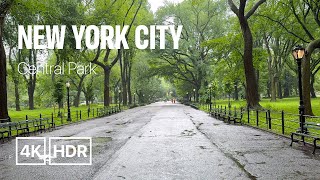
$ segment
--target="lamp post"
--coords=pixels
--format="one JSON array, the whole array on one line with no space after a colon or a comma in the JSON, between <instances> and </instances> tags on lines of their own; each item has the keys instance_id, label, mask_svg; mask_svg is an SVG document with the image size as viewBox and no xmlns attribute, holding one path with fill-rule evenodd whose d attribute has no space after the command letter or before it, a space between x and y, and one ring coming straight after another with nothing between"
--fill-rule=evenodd
<instances>
[{"instance_id":1,"label":"lamp post","mask_svg":"<svg viewBox=\"0 0 320 180\"><path fill-rule=\"evenodd\" d=\"M211 92L212 84L210 84L208 85L209 89L209 99L210 113L212 109L212 103L211 100L212 102L212 97L210 96L212 96Z\"/></svg>"},{"instance_id":2,"label":"lamp post","mask_svg":"<svg viewBox=\"0 0 320 180\"><path fill-rule=\"evenodd\" d=\"M305 54L305 50L302 46L298 45L292 50L292 54L294 58L295 59L298 66L298 83L299 95L300 101L299 106L298 110L299 108L300 119L299 117L300 123L300 132L303 133L307 132L307 129L304 129L304 125L305 121L304 113L305 109L303 100L302 89L302 81L301 64Z\"/></svg>"},{"instance_id":3,"label":"lamp post","mask_svg":"<svg viewBox=\"0 0 320 180\"><path fill-rule=\"evenodd\" d=\"M189 92L186 93L187 97L187 103L189 100Z\"/></svg>"},{"instance_id":4,"label":"lamp post","mask_svg":"<svg viewBox=\"0 0 320 180\"><path fill-rule=\"evenodd\" d=\"M230 94L229 92L228 99L228 106L230 112L231 104L230 98Z\"/></svg>"},{"instance_id":5,"label":"lamp post","mask_svg":"<svg viewBox=\"0 0 320 180\"><path fill-rule=\"evenodd\" d=\"M196 102L196 93L195 95L196 91L195 93L196 89L193 89L194 98L194 102Z\"/></svg>"},{"instance_id":6,"label":"lamp post","mask_svg":"<svg viewBox=\"0 0 320 180\"><path fill-rule=\"evenodd\" d=\"M144 94L141 96L143 96L142 100L143 98L143 103L145 103L145 97L144 99L145 95Z\"/></svg>"},{"instance_id":7,"label":"lamp post","mask_svg":"<svg viewBox=\"0 0 320 180\"><path fill-rule=\"evenodd\" d=\"M136 105L135 102L136 103L135 99L136 93L134 93L134 106Z\"/></svg>"},{"instance_id":8,"label":"lamp post","mask_svg":"<svg viewBox=\"0 0 320 180\"><path fill-rule=\"evenodd\" d=\"M69 95L70 89L70 83L68 82L66 83L67 91L67 99L68 113L67 121L71 121L71 117L70 106L70 93Z\"/></svg>"},{"instance_id":9,"label":"lamp post","mask_svg":"<svg viewBox=\"0 0 320 180\"><path fill-rule=\"evenodd\" d=\"M120 101L121 94L121 90L118 91L119 95L119 110L121 110L121 99Z\"/></svg>"},{"instance_id":10,"label":"lamp post","mask_svg":"<svg viewBox=\"0 0 320 180\"><path fill-rule=\"evenodd\" d=\"M236 97L237 95L237 86L238 85L234 84L234 101L238 100L237 99Z\"/></svg>"}]
</instances>

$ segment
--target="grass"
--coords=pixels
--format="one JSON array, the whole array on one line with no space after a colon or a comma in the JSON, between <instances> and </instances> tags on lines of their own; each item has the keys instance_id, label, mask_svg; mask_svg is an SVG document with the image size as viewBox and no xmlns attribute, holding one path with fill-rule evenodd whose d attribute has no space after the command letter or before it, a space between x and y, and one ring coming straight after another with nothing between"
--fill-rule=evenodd
<instances>
[{"instance_id":1,"label":"grass","mask_svg":"<svg viewBox=\"0 0 320 180\"><path fill-rule=\"evenodd\" d=\"M249 113L246 110L243 114L242 122L247 125L274 132L278 134L282 134L286 136L290 136L292 132L294 132L298 129L300 125L299 120L299 113L298 109L299 103L299 98L296 97L292 98L287 98L279 100L275 102L270 102L270 99L262 99L260 104L263 108L259 110L257 115L256 110L250 110ZM231 101L231 106L232 114L234 114L234 107L236 107L238 116L240 113L240 107L246 107L246 103L245 99L240 101ZM316 98L317 99L312 99L312 106L314 114L320 116L320 99ZM218 100L214 103L216 104L216 108L220 107L220 112L222 106L222 112L225 112L225 106L228 114L228 100ZM320 123L320 117L306 117L306 122L313 122ZM197 105L200 109L209 112L208 106L204 105ZM309 132L313 133L319 136L319 130L309 129ZM267 110L271 110L270 111L271 122L267 117ZM271 128L270 130L269 124L271 124ZM307 139L307 141L311 141L311 139ZM284 129L281 129L283 125ZM281 114L283 110L283 115ZM214 108L214 106L211 107Z\"/></svg>"},{"instance_id":2,"label":"grass","mask_svg":"<svg viewBox=\"0 0 320 180\"><path fill-rule=\"evenodd\" d=\"M28 117L28 119L35 119L40 117L40 113L42 117L49 117L51 118L52 113L54 114L54 118L58 117L59 108L40 108L38 109L31 110L25 109L20 110L22 111L16 111L12 109L9 110L9 115L11 119L11 121L15 122L17 121L26 120L26 114ZM72 116L76 115L76 111L80 112L81 109L82 113L86 113L87 114L88 108L88 107L84 105L84 106L75 107L71 107L71 114ZM92 109L102 108L103 106L104 105L93 104L89 106ZM62 112L63 118L66 118L67 116L67 108L65 107L66 108L59 110ZM83 117L84 121L87 117L87 115Z\"/></svg>"},{"instance_id":3,"label":"grass","mask_svg":"<svg viewBox=\"0 0 320 180\"><path fill-rule=\"evenodd\" d=\"M279 99L278 98L276 102L270 102L270 99L262 99L260 102L260 104L263 108L268 109L272 111L276 111L281 112L282 110L287 113L298 114L299 98L297 97L293 97L291 98L287 98ZM311 101L313 112L314 114L320 116L320 98L319 98L312 99L312 103ZM231 106L234 107L240 108L241 107L246 107L246 102L245 100L235 101L231 100ZM228 106L228 100L226 99L222 100L218 100L216 101L216 105Z\"/></svg>"},{"instance_id":4,"label":"grass","mask_svg":"<svg viewBox=\"0 0 320 180\"><path fill-rule=\"evenodd\" d=\"M25 121L27 118L30 121L35 119L44 118L48 118L51 122L52 116L53 118L56 126L59 126L70 123L67 120L67 108L61 109L60 111L62 112L62 116L58 116L59 109L57 108L40 108L38 109L31 110L25 109L20 110L22 111L16 111L12 109L9 110L9 114L12 122ZM71 112L71 116L72 122L82 121L91 119L99 117L98 113L97 112L99 108L103 108L103 105L93 104L91 105L90 106L90 110L88 114L88 107L86 106L72 107L70 108ZM110 111L112 107L118 107L118 105L117 104L113 104L109 107ZM35 131L35 127L29 127L30 132L31 132ZM16 136L17 132L16 131L12 131L12 136ZM121 106L121 110L129 108L126 106ZM81 119L80 116L80 111L81 113Z\"/></svg>"}]
</instances>

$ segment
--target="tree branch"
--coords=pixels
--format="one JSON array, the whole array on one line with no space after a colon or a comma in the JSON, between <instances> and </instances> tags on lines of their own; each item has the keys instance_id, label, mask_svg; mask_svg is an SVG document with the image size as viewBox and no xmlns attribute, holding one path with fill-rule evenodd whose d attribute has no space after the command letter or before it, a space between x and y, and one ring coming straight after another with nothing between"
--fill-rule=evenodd
<instances>
[{"instance_id":1,"label":"tree branch","mask_svg":"<svg viewBox=\"0 0 320 180\"><path fill-rule=\"evenodd\" d=\"M235 5L232 0L228 0L228 4L229 4L231 10L238 16L239 14L239 10Z\"/></svg>"},{"instance_id":2,"label":"tree branch","mask_svg":"<svg viewBox=\"0 0 320 180\"><path fill-rule=\"evenodd\" d=\"M259 0L251 9L245 16L247 20L248 19L252 16L250 15L253 15L255 11L256 11L259 6L265 2L267 1L265 0Z\"/></svg>"}]
</instances>

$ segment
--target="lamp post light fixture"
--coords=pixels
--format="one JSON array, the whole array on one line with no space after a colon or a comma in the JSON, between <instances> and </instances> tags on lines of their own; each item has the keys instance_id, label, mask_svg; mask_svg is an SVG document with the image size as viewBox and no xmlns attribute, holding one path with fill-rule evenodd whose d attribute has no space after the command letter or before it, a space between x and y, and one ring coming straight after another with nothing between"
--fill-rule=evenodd
<instances>
[{"instance_id":1,"label":"lamp post light fixture","mask_svg":"<svg viewBox=\"0 0 320 180\"><path fill-rule=\"evenodd\" d=\"M121 99L120 101L121 94L121 90L118 91L119 95L119 102L118 107L119 105L119 110L121 110Z\"/></svg>"},{"instance_id":2,"label":"lamp post light fixture","mask_svg":"<svg viewBox=\"0 0 320 180\"><path fill-rule=\"evenodd\" d=\"M295 49L292 50L292 54L294 58L295 59L298 66L298 83L299 95L300 101L299 106L298 110L299 108L300 119L299 117L300 123L300 127L299 131L302 133L306 133L307 131L307 129L304 129L305 117L304 118L305 109L303 100L302 89L302 77L301 68L301 64L306 52L305 53L305 49L301 46L299 45L293 48Z\"/></svg>"},{"instance_id":3,"label":"lamp post light fixture","mask_svg":"<svg viewBox=\"0 0 320 180\"><path fill-rule=\"evenodd\" d=\"M210 113L212 109L212 91L211 93L212 88L212 84L210 84L208 85L209 89L209 99Z\"/></svg>"},{"instance_id":4,"label":"lamp post light fixture","mask_svg":"<svg viewBox=\"0 0 320 180\"><path fill-rule=\"evenodd\" d=\"M194 97L194 102L196 102L196 89L193 89Z\"/></svg>"},{"instance_id":5,"label":"lamp post light fixture","mask_svg":"<svg viewBox=\"0 0 320 180\"><path fill-rule=\"evenodd\" d=\"M70 93L69 95L70 91L70 83L68 82L66 83L67 91L67 99L68 113L67 121L71 121L71 117L70 106Z\"/></svg>"},{"instance_id":6,"label":"lamp post light fixture","mask_svg":"<svg viewBox=\"0 0 320 180\"><path fill-rule=\"evenodd\" d=\"M229 92L228 97L228 103L229 113L230 111L231 105L230 96L231 96Z\"/></svg>"},{"instance_id":7,"label":"lamp post light fixture","mask_svg":"<svg viewBox=\"0 0 320 180\"><path fill-rule=\"evenodd\" d=\"M187 103L189 100L189 92L186 93L187 99Z\"/></svg>"},{"instance_id":8,"label":"lamp post light fixture","mask_svg":"<svg viewBox=\"0 0 320 180\"><path fill-rule=\"evenodd\" d=\"M237 86L238 85L234 84L234 101L238 100L236 98L237 90Z\"/></svg>"}]
</instances>

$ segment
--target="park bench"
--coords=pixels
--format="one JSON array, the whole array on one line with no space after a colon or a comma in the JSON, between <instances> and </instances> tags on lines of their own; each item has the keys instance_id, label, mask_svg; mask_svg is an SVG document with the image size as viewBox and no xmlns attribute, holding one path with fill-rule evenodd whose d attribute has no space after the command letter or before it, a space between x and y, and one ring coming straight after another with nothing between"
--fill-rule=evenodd
<instances>
[{"instance_id":1,"label":"park bench","mask_svg":"<svg viewBox=\"0 0 320 180\"><path fill-rule=\"evenodd\" d=\"M55 128L55 123L54 121L49 119L50 118L41 118L39 119L33 120L33 122L37 122L34 125L35 129L37 127L39 132L45 131L47 129Z\"/></svg>"},{"instance_id":2,"label":"park bench","mask_svg":"<svg viewBox=\"0 0 320 180\"><path fill-rule=\"evenodd\" d=\"M115 113L121 112L119 107L118 106L114 106L113 108L112 106L112 114Z\"/></svg>"},{"instance_id":3,"label":"park bench","mask_svg":"<svg viewBox=\"0 0 320 180\"><path fill-rule=\"evenodd\" d=\"M240 111L240 113L237 113L237 110L235 110L233 115L230 115L228 119L228 123L229 123L233 122L234 124L238 123L242 124L243 112L242 108Z\"/></svg>"},{"instance_id":4,"label":"park bench","mask_svg":"<svg viewBox=\"0 0 320 180\"><path fill-rule=\"evenodd\" d=\"M121 109L119 107L115 107L115 109L116 113L121 112Z\"/></svg>"},{"instance_id":5,"label":"park bench","mask_svg":"<svg viewBox=\"0 0 320 180\"><path fill-rule=\"evenodd\" d=\"M218 119L220 119L220 118L224 113L222 110L222 106L221 109L219 107L215 109L214 112L214 117Z\"/></svg>"},{"instance_id":6,"label":"park bench","mask_svg":"<svg viewBox=\"0 0 320 180\"><path fill-rule=\"evenodd\" d=\"M1 139L4 141L5 138L10 138L11 136L11 122L6 122L8 123L0 123L0 129ZM5 136L6 135L8 136Z\"/></svg>"},{"instance_id":7,"label":"park bench","mask_svg":"<svg viewBox=\"0 0 320 180\"><path fill-rule=\"evenodd\" d=\"M98 108L97 111L97 116L101 117L105 116L106 112L106 109L104 108Z\"/></svg>"},{"instance_id":8,"label":"park bench","mask_svg":"<svg viewBox=\"0 0 320 180\"><path fill-rule=\"evenodd\" d=\"M226 111L220 114L220 120L221 120L223 121L228 120L229 116L228 112Z\"/></svg>"},{"instance_id":9,"label":"park bench","mask_svg":"<svg viewBox=\"0 0 320 180\"><path fill-rule=\"evenodd\" d=\"M0 129L1 139L9 138L12 136L12 132L16 132L16 135L29 135L30 133L30 128L33 127L35 128L35 131L44 131L47 129L55 128L55 124L53 120L51 120L48 118L38 118L40 119L28 120L21 121L17 122L14 122L0 123Z\"/></svg>"},{"instance_id":10,"label":"park bench","mask_svg":"<svg viewBox=\"0 0 320 180\"><path fill-rule=\"evenodd\" d=\"M29 135L29 125L28 121L21 121L19 122L12 122L8 123L10 124L10 137L12 133L12 132L16 131L16 134L19 135L19 134L22 135Z\"/></svg>"},{"instance_id":11,"label":"park bench","mask_svg":"<svg viewBox=\"0 0 320 180\"><path fill-rule=\"evenodd\" d=\"M0 123L3 123L10 122L10 118L5 118L7 119L0 119Z\"/></svg>"},{"instance_id":12,"label":"park bench","mask_svg":"<svg viewBox=\"0 0 320 180\"><path fill-rule=\"evenodd\" d=\"M23 121L20 121L15 124L17 125L13 127L15 127L17 131L17 135L29 135L30 132L29 127L29 121L27 120Z\"/></svg>"},{"instance_id":13,"label":"park bench","mask_svg":"<svg viewBox=\"0 0 320 180\"><path fill-rule=\"evenodd\" d=\"M318 146L317 148L317 141L319 141L320 139L320 134L316 133L315 132L315 131L320 132L320 123L309 122L305 122L303 127L306 129L308 129L308 131L306 132L299 130L296 132L292 132L291 135L291 142L290 146L292 146L293 142L300 142L300 140L296 139L294 139L294 136L298 136L302 138L302 141L305 146L305 137L313 139L313 146L314 144L313 154L315 154L315 150L319 148Z\"/></svg>"},{"instance_id":14,"label":"park bench","mask_svg":"<svg viewBox=\"0 0 320 180\"><path fill-rule=\"evenodd\" d=\"M47 129L55 128L55 123L54 121L49 119L50 118L40 118L38 119L34 119L29 121L29 124L32 124L32 128L33 126L36 133L38 131L42 132L46 130Z\"/></svg>"},{"instance_id":15,"label":"park bench","mask_svg":"<svg viewBox=\"0 0 320 180\"><path fill-rule=\"evenodd\" d=\"M216 118L218 118L220 111L220 109L218 108L214 108L213 113L212 111L212 115Z\"/></svg>"},{"instance_id":16,"label":"park bench","mask_svg":"<svg viewBox=\"0 0 320 180\"><path fill-rule=\"evenodd\" d=\"M223 121L228 120L229 116L229 110L225 109L227 108L225 106L224 111L222 108L221 110L218 114L218 119L222 120Z\"/></svg>"},{"instance_id":17,"label":"park bench","mask_svg":"<svg viewBox=\"0 0 320 180\"><path fill-rule=\"evenodd\" d=\"M218 119L219 119L222 114L223 114L222 109L221 110L218 106L218 108L214 108L211 110L214 110L210 112L210 115Z\"/></svg>"},{"instance_id":18,"label":"park bench","mask_svg":"<svg viewBox=\"0 0 320 180\"><path fill-rule=\"evenodd\" d=\"M99 118L100 117L111 115L115 113L120 112L120 111L119 107L113 106L114 107L102 108L98 108L97 110Z\"/></svg>"},{"instance_id":19,"label":"park bench","mask_svg":"<svg viewBox=\"0 0 320 180\"><path fill-rule=\"evenodd\" d=\"M12 136L12 132L16 131L16 134L19 135L29 135L30 132L29 127L29 123L26 119L26 121L14 122L1 123L0 126L1 139L10 138ZM6 135L8 136L5 136Z\"/></svg>"}]
</instances>

